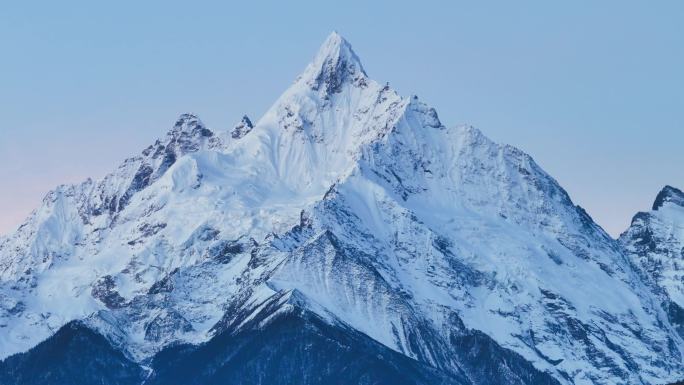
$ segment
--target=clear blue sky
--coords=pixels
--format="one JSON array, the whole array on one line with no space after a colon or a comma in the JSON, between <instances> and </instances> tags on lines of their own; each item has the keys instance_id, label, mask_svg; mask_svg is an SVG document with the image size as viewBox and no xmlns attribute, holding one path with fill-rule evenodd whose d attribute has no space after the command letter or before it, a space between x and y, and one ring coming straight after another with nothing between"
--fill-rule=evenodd
<instances>
[{"instance_id":1,"label":"clear blue sky","mask_svg":"<svg viewBox=\"0 0 684 385\"><path fill-rule=\"evenodd\" d=\"M586 208L596 221L614 235L625 228L635 211L648 209L659 189L666 183L684 188L684 2L680 1L498 1L409 1L264 2L252 0L238 3L193 1L41 2L29 1L4 3L0 19L0 233L13 230L51 187L64 182L77 182L88 176L100 177L163 134L181 112L196 112L212 128L230 128L245 113L256 120L305 66L327 35L336 29L351 42L370 76L379 81L387 81L404 95L416 94L436 108L445 124L471 123L495 140L525 149L568 190L575 202Z\"/></svg>"}]
</instances>

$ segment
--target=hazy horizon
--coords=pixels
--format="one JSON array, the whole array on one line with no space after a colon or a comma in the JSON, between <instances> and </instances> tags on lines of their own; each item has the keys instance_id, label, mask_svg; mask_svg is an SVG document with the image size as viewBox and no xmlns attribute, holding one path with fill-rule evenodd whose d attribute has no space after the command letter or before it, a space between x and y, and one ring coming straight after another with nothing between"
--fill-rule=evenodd
<instances>
[{"instance_id":1,"label":"hazy horizon","mask_svg":"<svg viewBox=\"0 0 684 385\"><path fill-rule=\"evenodd\" d=\"M497 142L513 145L528 153L613 237L625 230L635 212L648 210L660 189L667 184L683 189L684 90L684 2L664 2L653 4L614 1L597 4L586 2L559 5L528 1L526 6L506 4L488 8L482 4L450 3L436 12L435 1L418 7L392 1L392 6L354 2L331 13L320 12L314 3L284 4L251 3L230 6L200 2L190 8L174 2L116 5L82 3L71 6L49 3L37 10L26 5L10 4L0 18L0 47L6 58L0 64L0 111L5 121L0 127L0 235L13 231L56 185L103 177L126 158L135 155L167 131L180 113L195 112L212 129L230 129L245 113L255 122L305 67L327 35L335 29L351 43L371 78L389 83L404 96L415 94L436 109L444 125L471 124Z\"/></svg>"}]
</instances>

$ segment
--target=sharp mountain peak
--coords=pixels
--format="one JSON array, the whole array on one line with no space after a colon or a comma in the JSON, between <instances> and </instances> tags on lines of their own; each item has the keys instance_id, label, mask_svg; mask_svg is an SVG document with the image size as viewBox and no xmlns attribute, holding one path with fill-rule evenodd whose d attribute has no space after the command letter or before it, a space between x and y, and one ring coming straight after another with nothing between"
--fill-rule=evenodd
<instances>
[{"instance_id":1,"label":"sharp mountain peak","mask_svg":"<svg viewBox=\"0 0 684 385\"><path fill-rule=\"evenodd\" d=\"M312 62L307 66L304 72L298 79L299 82L303 82L313 89L329 93L337 92L342 83L346 81L359 81L366 78L367 75L359 58L352 48L351 44L336 32L332 32L320 47Z\"/></svg>"},{"instance_id":2,"label":"sharp mountain peak","mask_svg":"<svg viewBox=\"0 0 684 385\"><path fill-rule=\"evenodd\" d=\"M677 188L667 185L657 195L652 207L652 210L657 210L663 206L667 202L671 202L677 205L684 207L684 192Z\"/></svg>"}]
</instances>

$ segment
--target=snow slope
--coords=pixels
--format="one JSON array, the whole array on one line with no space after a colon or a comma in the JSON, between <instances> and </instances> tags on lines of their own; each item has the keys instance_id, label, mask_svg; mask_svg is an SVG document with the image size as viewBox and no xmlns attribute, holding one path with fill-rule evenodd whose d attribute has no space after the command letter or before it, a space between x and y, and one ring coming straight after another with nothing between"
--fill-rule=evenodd
<instances>
[{"instance_id":1,"label":"snow slope","mask_svg":"<svg viewBox=\"0 0 684 385\"><path fill-rule=\"evenodd\" d=\"M263 317L265 306L284 293L298 293L298 303L328 323L355 329L396 352L475 383L487 383L468 362L459 338L480 332L564 384L660 384L683 378L682 340L660 305L660 296L622 250L528 155L513 147L496 144L472 127L445 127L434 110L414 97L406 98L368 77L351 46L334 32L296 81L255 124L246 117L230 132L212 132L195 115L183 114L167 135L100 181L57 187L16 233L0 241L0 357L5 357L31 348L72 320L83 320L137 362L147 363L155 354L174 343L200 344L227 330L237 332L259 314L262 325L277 317L284 308L275 306L271 316ZM506 375L523 383L531 383L510 367Z\"/></svg>"}]
</instances>

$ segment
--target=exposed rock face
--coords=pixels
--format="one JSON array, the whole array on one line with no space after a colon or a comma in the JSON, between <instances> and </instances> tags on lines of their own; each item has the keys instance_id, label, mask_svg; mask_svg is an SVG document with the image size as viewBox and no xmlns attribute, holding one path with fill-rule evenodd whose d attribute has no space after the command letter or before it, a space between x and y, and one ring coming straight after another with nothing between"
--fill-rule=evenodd
<instances>
[{"instance_id":1,"label":"exposed rock face","mask_svg":"<svg viewBox=\"0 0 684 385\"><path fill-rule=\"evenodd\" d=\"M250 120L247 116L243 116L239 124L235 126L231 132L231 137L234 139L240 139L246 135L252 130L254 126Z\"/></svg>"},{"instance_id":2,"label":"exposed rock face","mask_svg":"<svg viewBox=\"0 0 684 385\"><path fill-rule=\"evenodd\" d=\"M108 343L102 349L119 366L139 365L121 375L136 383L140 369L149 375L145 383L231 383L291 383L540 384L661 384L684 378L678 299L640 260L666 249L673 254L679 241L645 223L619 242L610 238L531 157L510 146L496 144L472 127L445 127L434 110L414 97L406 98L368 77L351 45L333 33L304 72L255 125L245 118L242 127L228 132L211 132L192 114L183 115L165 137L100 181L56 188L16 233L0 241L0 353L13 373L36 356L24 352L45 340L44 345L75 321ZM661 197L657 212L677 206L679 193L672 188ZM179 372L177 362L193 362L192 368ZM334 379L343 367L349 377Z\"/></svg>"},{"instance_id":3,"label":"exposed rock face","mask_svg":"<svg viewBox=\"0 0 684 385\"><path fill-rule=\"evenodd\" d=\"M116 290L116 285L111 275L106 275L98 280L93 286L91 293L92 297L102 302L107 308L114 309L123 307L126 301Z\"/></svg>"}]
</instances>

